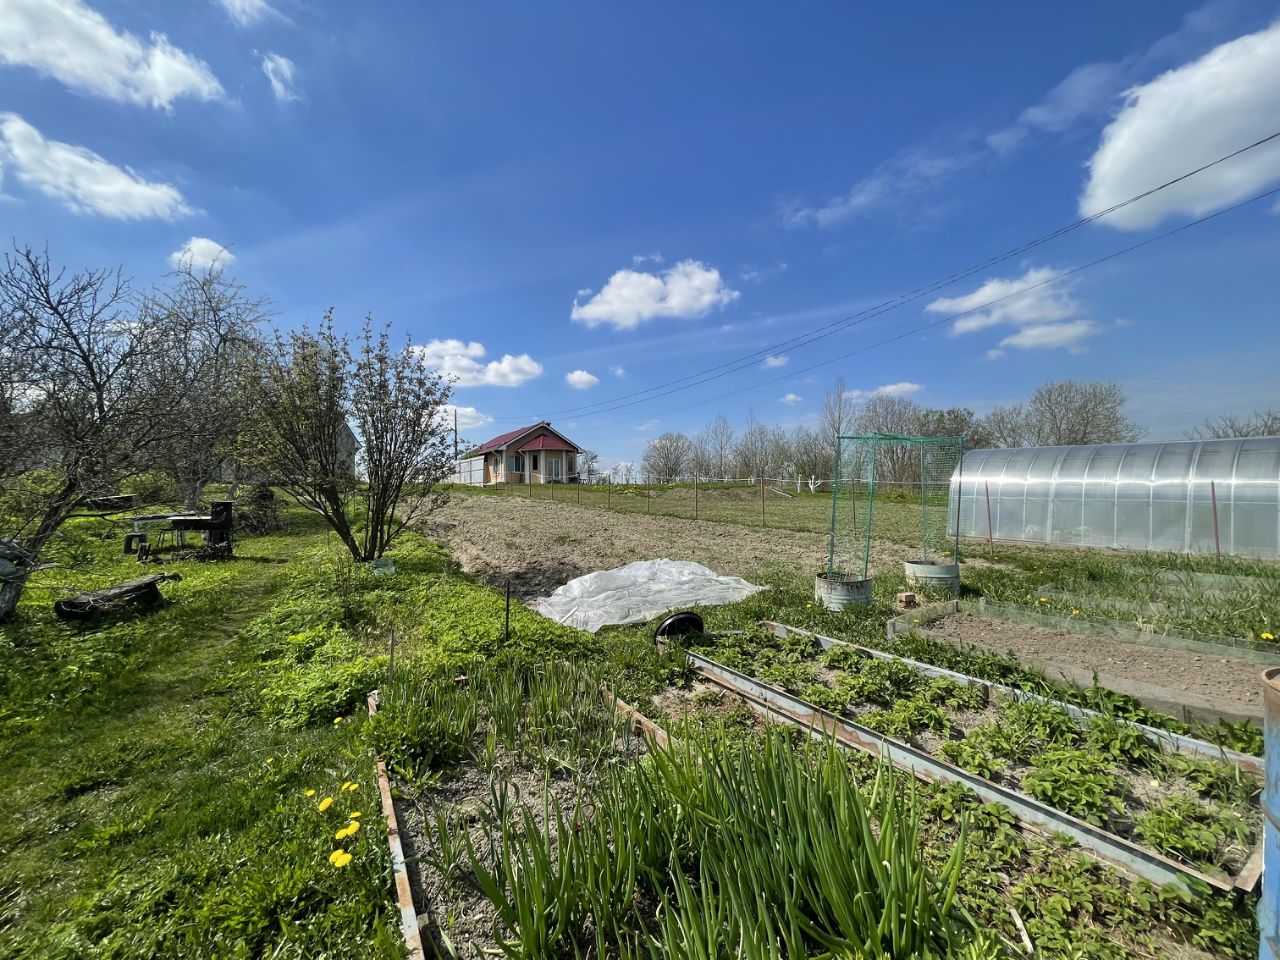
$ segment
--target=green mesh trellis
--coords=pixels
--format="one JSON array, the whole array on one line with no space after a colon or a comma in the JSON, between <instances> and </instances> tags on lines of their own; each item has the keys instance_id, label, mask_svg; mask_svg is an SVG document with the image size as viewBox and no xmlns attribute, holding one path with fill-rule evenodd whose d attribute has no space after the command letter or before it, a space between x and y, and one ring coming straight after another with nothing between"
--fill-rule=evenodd
<instances>
[{"instance_id":1,"label":"green mesh trellis","mask_svg":"<svg viewBox=\"0 0 1280 960\"><path fill-rule=\"evenodd\" d=\"M947 564L956 563L958 542L954 521L951 517L952 479L963 459L964 437L927 437L890 434L873 434L862 436L840 436L836 440L829 540L828 577L865 580L869 574L870 549L873 536L910 546L914 552L909 559L924 563Z\"/></svg>"}]
</instances>

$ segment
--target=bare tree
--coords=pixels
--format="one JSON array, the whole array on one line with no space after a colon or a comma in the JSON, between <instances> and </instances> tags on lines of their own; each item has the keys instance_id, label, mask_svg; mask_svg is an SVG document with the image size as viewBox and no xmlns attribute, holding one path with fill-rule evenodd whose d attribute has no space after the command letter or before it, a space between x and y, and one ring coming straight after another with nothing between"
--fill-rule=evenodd
<instances>
[{"instance_id":1,"label":"bare tree","mask_svg":"<svg viewBox=\"0 0 1280 960\"><path fill-rule=\"evenodd\" d=\"M833 438L827 435L824 430L798 426L792 431L789 441L791 460L795 476L803 480L814 479L827 479L831 472L835 452Z\"/></svg>"},{"instance_id":2,"label":"bare tree","mask_svg":"<svg viewBox=\"0 0 1280 960\"><path fill-rule=\"evenodd\" d=\"M847 389L844 379L840 376L824 396L820 417L821 430L830 438L848 434L853 429L857 413L857 404Z\"/></svg>"},{"instance_id":3,"label":"bare tree","mask_svg":"<svg viewBox=\"0 0 1280 960\"><path fill-rule=\"evenodd\" d=\"M444 503L447 495L433 488L451 472L451 425L446 422L445 407L452 389L437 373L427 370L410 346L393 350L386 329L375 335L367 318L354 357L349 339L335 331L330 310L319 327L278 335L254 357L252 385L254 415L247 448L250 458L303 506L324 517L358 563L380 558L403 530ZM361 441L358 464L365 477L359 481L346 448L351 420Z\"/></svg>"},{"instance_id":4,"label":"bare tree","mask_svg":"<svg viewBox=\"0 0 1280 960\"><path fill-rule=\"evenodd\" d=\"M1207 419L1197 426L1185 432L1186 438L1194 440L1280 436L1280 409L1268 409L1254 412L1244 416L1229 414Z\"/></svg>"},{"instance_id":5,"label":"bare tree","mask_svg":"<svg viewBox=\"0 0 1280 960\"><path fill-rule=\"evenodd\" d=\"M704 429L708 456L711 462L709 469L719 478L724 478L732 466L733 450L735 442L735 432L731 422L725 415L719 413Z\"/></svg>"},{"instance_id":6,"label":"bare tree","mask_svg":"<svg viewBox=\"0 0 1280 960\"><path fill-rule=\"evenodd\" d=\"M995 408L981 423L993 443L1003 446L1043 446L1133 442L1142 436L1142 429L1122 414L1126 399L1119 384L1112 382L1083 382L1068 380L1048 382L1038 387L1026 404Z\"/></svg>"},{"instance_id":7,"label":"bare tree","mask_svg":"<svg viewBox=\"0 0 1280 960\"><path fill-rule=\"evenodd\" d=\"M70 273L53 265L47 254L27 247L6 255L0 278L0 329L4 330L0 367L4 383L0 431L0 621L12 615L31 572L37 568L43 551L68 518L89 498L117 493L122 481L148 468L157 446L174 439L177 431L168 416L173 403L186 401L186 392L201 382L199 357L186 356L177 348L186 334L181 319L156 308L155 301L136 292L117 270L92 270Z\"/></svg>"},{"instance_id":8,"label":"bare tree","mask_svg":"<svg viewBox=\"0 0 1280 960\"><path fill-rule=\"evenodd\" d=\"M250 356L258 345L258 325L265 316L265 301L248 297L243 287L228 279L221 270L195 271L188 262L173 274L174 285L157 296L157 308L188 334L173 346L181 362L166 364L156 389L171 394L166 417L177 429L172 440L159 448L156 460L158 467L174 481L187 509L195 509L205 487L230 460L247 411L244 379ZM199 379L198 383L182 383L179 378L181 370Z\"/></svg>"},{"instance_id":9,"label":"bare tree","mask_svg":"<svg viewBox=\"0 0 1280 960\"><path fill-rule=\"evenodd\" d=\"M579 476L587 483L591 483L594 477L598 472L599 455L596 451L586 450L578 456L578 464Z\"/></svg>"},{"instance_id":10,"label":"bare tree","mask_svg":"<svg viewBox=\"0 0 1280 960\"><path fill-rule=\"evenodd\" d=\"M649 478L661 482L669 482L677 480L686 474L691 461L693 446L690 440L683 433L666 432L648 442L642 460L643 473Z\"/></svg>"}]
</instances>

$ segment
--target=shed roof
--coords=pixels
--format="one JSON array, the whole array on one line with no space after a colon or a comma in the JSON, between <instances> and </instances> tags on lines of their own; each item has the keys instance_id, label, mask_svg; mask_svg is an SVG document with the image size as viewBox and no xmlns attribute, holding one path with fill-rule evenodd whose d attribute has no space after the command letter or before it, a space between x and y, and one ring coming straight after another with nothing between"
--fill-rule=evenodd
<instances>
[{"instance_id":1,"label":"shed roof","mask_svg":"<svg viewBox=\"0 0 1280 960\"><path fill-rule=\"evenodd\" d=\"M523 450L575 450L580 449L561 433L551 426L549 422L542 421L497 436L467 453L468 457L478 456L503 449L525 435L539 428L546 428L556 435L556 437L539 437L516 449Z\"/></svg>"},{"instance_id":2,"label":"shed roof","mask_svg":"<svg viewBox=\"0 0 1280 960\"><path fill-rule=\"evenodd\" d=\"M538 423L520 428L497 436L471 451L469 455L473 456L497 450L505 446L511 441L531 431L542 424Z\"/></svg>"}]
</instances>

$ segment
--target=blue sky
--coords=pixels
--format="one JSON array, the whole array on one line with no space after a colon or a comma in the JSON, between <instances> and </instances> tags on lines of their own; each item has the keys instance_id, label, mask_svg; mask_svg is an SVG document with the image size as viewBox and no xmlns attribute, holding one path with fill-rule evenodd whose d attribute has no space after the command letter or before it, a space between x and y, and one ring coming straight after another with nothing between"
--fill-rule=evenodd
<instances>
[{"instance_id":1,"label":"blue sky","mask_svg":"<svg viewBox=\"0 0 1280 960\"><path fill-rule=\"evenodd\" d=\"M329 304L352 330L367 312L411 337L425 359L461 377L454 399L473 441L545 416L608 462L639 459L646 438L668 429L694 430L717 412L787 425L810 421L836 375L862 395L886 387L926 404L978 409L1020 399L1046 378L1119 379L1152 438L1173 437L1207 415L1278 405L1280 217L1274 197L984 310L981 304L1280 185L1280 140L1027 253L815 344L771 352L771 346L966 268L1280 129L1280 9L1275 2L1010 4L760 3L345 4L272 0L2 0L0 17L0 232L73 266L122 264L140 282L158 280L181 250L198 263L219 252L229 273L272 299L281 325L317 320ZM617 398L758 352L758 362L711 382L602 412ZM875 344L931 322L934 327L880 347Z\"/></svg>"}]
</instances>

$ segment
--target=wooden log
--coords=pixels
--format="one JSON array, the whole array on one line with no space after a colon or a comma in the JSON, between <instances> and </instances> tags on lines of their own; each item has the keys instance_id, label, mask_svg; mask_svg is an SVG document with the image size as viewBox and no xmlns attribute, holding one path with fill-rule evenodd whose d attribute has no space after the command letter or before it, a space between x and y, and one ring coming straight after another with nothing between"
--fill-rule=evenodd
<instances>
[{"instance_id":1,"label":"wooden log","mask_svg":"<svg viewBox=\"0 0 1280 960\"><path fill-rule=\"evenodd\" d=\"M166 581L181 581L181 575L176 573L162 573L132 580L99 590L93 591L56 601L54 605L55 614L62 620L82 620L94 618L113 608L126 605L149 605L162 599L157 584Z\"/></svg>"}]
</instances>

